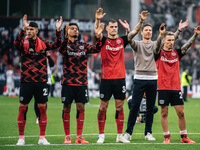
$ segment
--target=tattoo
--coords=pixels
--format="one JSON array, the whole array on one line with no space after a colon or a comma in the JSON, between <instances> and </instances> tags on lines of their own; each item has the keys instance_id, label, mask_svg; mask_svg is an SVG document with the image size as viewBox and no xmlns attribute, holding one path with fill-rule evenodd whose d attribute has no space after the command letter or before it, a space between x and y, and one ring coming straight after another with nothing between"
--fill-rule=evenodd
<instances>
[{"instance_id":1,"label":"tattoo","mask_svg":"<svg viewBox=\"0 0 200 150\"><path fill-rule=\"evenodd\" d=\"M178 30L174 33L175 37L175 42L177 40L181 32L177 29Z\"/></svg>"},{"instance_id":2,"label":"tattoo","mask_svg":"<svg viewBox=\"0 0 200 150\"><path fill-rule=\"evenodd\" d=\"M135 27L133 30L134 31L131 31L128 35L128 41L131 41L134 37L134 36L138 34L143 24L143 22L139 22Z\"/></svg>"},{"instance_id":3,"label":"tattoo","mask_svg":"<svg viewBox=\"0 0 200 150\"><path fill-rule=\"evenodd\" d=\"M198 35L199 34L194 33L194 35L188 40L186 44L184 44L181 48L182 54L185 54L189 48L194 42L195 40Z\"/></svg>"},{"instance_id":4,"label":"tattoo","mask_svg":"<svg viewBox=\"0 0 200 150\"><path fill-rule=\"evenodd\" d=\"M160 51L161 47L162 43L161 45L162 41L162 37L159 33L159 36L158 36L156 45L155 54L158 54Z\"/></svg>"}]
</instances>

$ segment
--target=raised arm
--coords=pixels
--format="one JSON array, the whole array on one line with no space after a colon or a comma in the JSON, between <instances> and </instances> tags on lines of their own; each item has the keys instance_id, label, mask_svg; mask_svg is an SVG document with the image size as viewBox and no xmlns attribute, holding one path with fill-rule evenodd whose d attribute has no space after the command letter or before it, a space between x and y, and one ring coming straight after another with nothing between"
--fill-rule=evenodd
<instances>
[{"instance_id":1,"label":"raised arm","mask_svg":"<svg viewBox=\"0 0 200 150\"><path fill-rule=\"evenodd\" d=\"M96 37L97 36L99 36L97 32L97 35L96 34L97 29L98 30L100 25L100 21L106 14L107 13L103 13L103 9L101 8L100 8L96 11L95 18L95 30L94 28L95 32ZM103 36L101 33L100 37L102 40L102 36Z\"/></svg>"},{"instance_id":2,"label":"raised arm","mask_svg":"<svg viewBox=\"0 0 200 150\"><path fill-rule=\"evenodd\" d=\"M128 35L128 41L131 41L134 37L134 36L138 34L142 26L144 21L145 21L147 17L150 13L147 11L142 11L140 15L140 21L135 27Z\"/></svg>"},{"instance_id":3,"label":"raised arm","mask_svg":"<svg viewBox=\"0 0 200 150\"><path fill-rule=\"evenodd\" d=\"M54 42L45 42L46 46L47 46L47 50L50 50L55 49L59 47L60 47L61 43L61 27L63 22L62 17L63 16L60 16L60 20L58 21L57 19L56 26L57 29L56 34L56 41Z\"/></svg>"},{"instance_id":4,"label":"raised arm","mask_svg":"<svg viewBox=\"0 0 200 150\"><path fill-rule=\"evenodd\" d=\"M187 43L182 46L181 49L182 54L185 54L189 48L194 42L196 38L200 33L200 26L196 26L198 27L194 28L194 33L192 37L187 41Z\"/></svg>"},{"instance_id":5,"label":"raised arm","mask_svg":"<svg viewBox=\"0 0 200 150\"><path fill-rule=\"evenodd\" d=\"M27 22L27 17L26 13L23 17L23 27L21 32L19 33L14 42L15 46L18 50L22 50L23 48L23 38L25 34L25 32L30 23L30 22L31 21Z\"/></svg>"},{"instance_id":6,"label":"raised arm","mask_svg":"<svg viewBox=\"0 0 200 150\"><path fill-rule=\"evenodd\" d=\"M184 28L188 26L189 25L189 21L187 19L186 21L182 23L182 20L180 20L179 26L176 32L175 33L175 40L179 39L178 38L178 37Z\"/></svg>"},{"instance_id":7,"label":"raised arm","mask_svg":"<svg viewBox=\"0 0 200 150\"><path fill-rule=\"evenodd\" d=\"M157 40L156 44L156 48L154 52L155 54L159 54L161 48L162 38L165 32L165 25L166 24L162 23L159 29L159 33L160 32L158 37Z\"/></svg>"}]
</instances>

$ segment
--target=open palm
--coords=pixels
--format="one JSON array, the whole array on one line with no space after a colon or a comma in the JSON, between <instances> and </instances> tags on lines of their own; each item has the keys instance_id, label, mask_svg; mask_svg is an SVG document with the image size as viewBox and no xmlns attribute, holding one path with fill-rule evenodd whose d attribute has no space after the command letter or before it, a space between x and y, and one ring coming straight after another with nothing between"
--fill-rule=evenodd
<instances>
[{"instance_id":1,"label":"open palm","mask_svg":"<svg viewBox=\"0 0 200 150\"><path fill-rule=\"evenodd\" d=\"M57 19L56 26L57 30L60 31L61 29L61 28L63 21L62 16L60 16L60 20L58 21Z\"/></svg>"}]
</instances>

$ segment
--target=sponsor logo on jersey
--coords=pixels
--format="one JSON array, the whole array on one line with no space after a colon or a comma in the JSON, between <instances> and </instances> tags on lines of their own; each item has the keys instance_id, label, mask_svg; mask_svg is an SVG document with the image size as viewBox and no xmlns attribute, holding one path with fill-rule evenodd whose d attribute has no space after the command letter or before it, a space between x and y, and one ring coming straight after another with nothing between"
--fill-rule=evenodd
<instances>
[{"instance_id":1,"label":"sponsor logo on jersey","mask_svg":"<svg viewBox=\"0 0 200 150\"><path fill-rule=\"evenodd\" d=\"M168 63L173 63L178 61L178 58L172 59L174 60L169 60L163 56L161 56L161 61L170 62Z\"/></svg>"},{"instance_id":2,"label":"sponsor logo on jersey","mask_svg":"<svg viewBox=\"0 0 200 150\"><path fill-rule=\"evenodd\" d=\"M106 45L106 49L109 50L114 51L118 51L122 49L123 47L123 45L121 45L118 47L111 47L108 45Z\"/></svg>"},{"instance_id":3,"label":"sponsor logo on jersey","mask_svg":"<svg viewBox=\"0 0 200 150\"><path fill-rule=\"evenodd\" d=\"M71 52L67 50L68 55L73 56L77 56L86 55L85 51L77 52Z\"/></svg>"},{"instance_id":4,"label":"sponsor logo on jersey","mask_svg":"<svg viewBox=\"0 0 200 150\"><path fill-rule=\"evenodd\" d=\"M165 100L161 100L163 99L159 100L159 102L160 104L164 104Z\"/></svg>"}]
</instances>

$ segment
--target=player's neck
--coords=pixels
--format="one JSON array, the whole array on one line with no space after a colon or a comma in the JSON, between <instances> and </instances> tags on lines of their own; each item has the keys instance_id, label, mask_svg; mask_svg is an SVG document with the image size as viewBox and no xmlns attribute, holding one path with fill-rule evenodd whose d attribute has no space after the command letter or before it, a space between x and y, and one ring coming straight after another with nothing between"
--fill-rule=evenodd
<instances>
[{"instance_id":1,"label":"player's neck","mask_svg":"<svg viewBox=\"0 0 200 150\"><path fill-rule=\"evenodd\" d=\"M151 38L147 39L148 38L143 38L143 42L146 43L150 43L151 42Z\"/></svg>"},{"instance_id":2,"label":"player's neck","mask_svg":"<svg viewBox=\"0 0 200 150\"><path fill-rule=\"evenodd\" d=\"M70 35L68 39L72 42L72 43L78 39L79 38L70 37Z\"/></svg>"},{"instance_id":3,"label":"player's neck","mask_svg":"<svg viewBox=\"0 0 200 150\"><path fill-rule=\"evenodd\" d=\"M172 49L168 48L165 46L162 48L166 51L172 51Z\"/></svg>"},{"instance_id":4,"label":"player's neck","mask_svg":"<svg viewBox=\"0 0 200 150\"><path fill-rule=\"evenodd\" d=\"M117 35L111 36L113 35L108 34L108 38L111 39L116 39L117 37Z\"/></svg>"}]
</instances>

